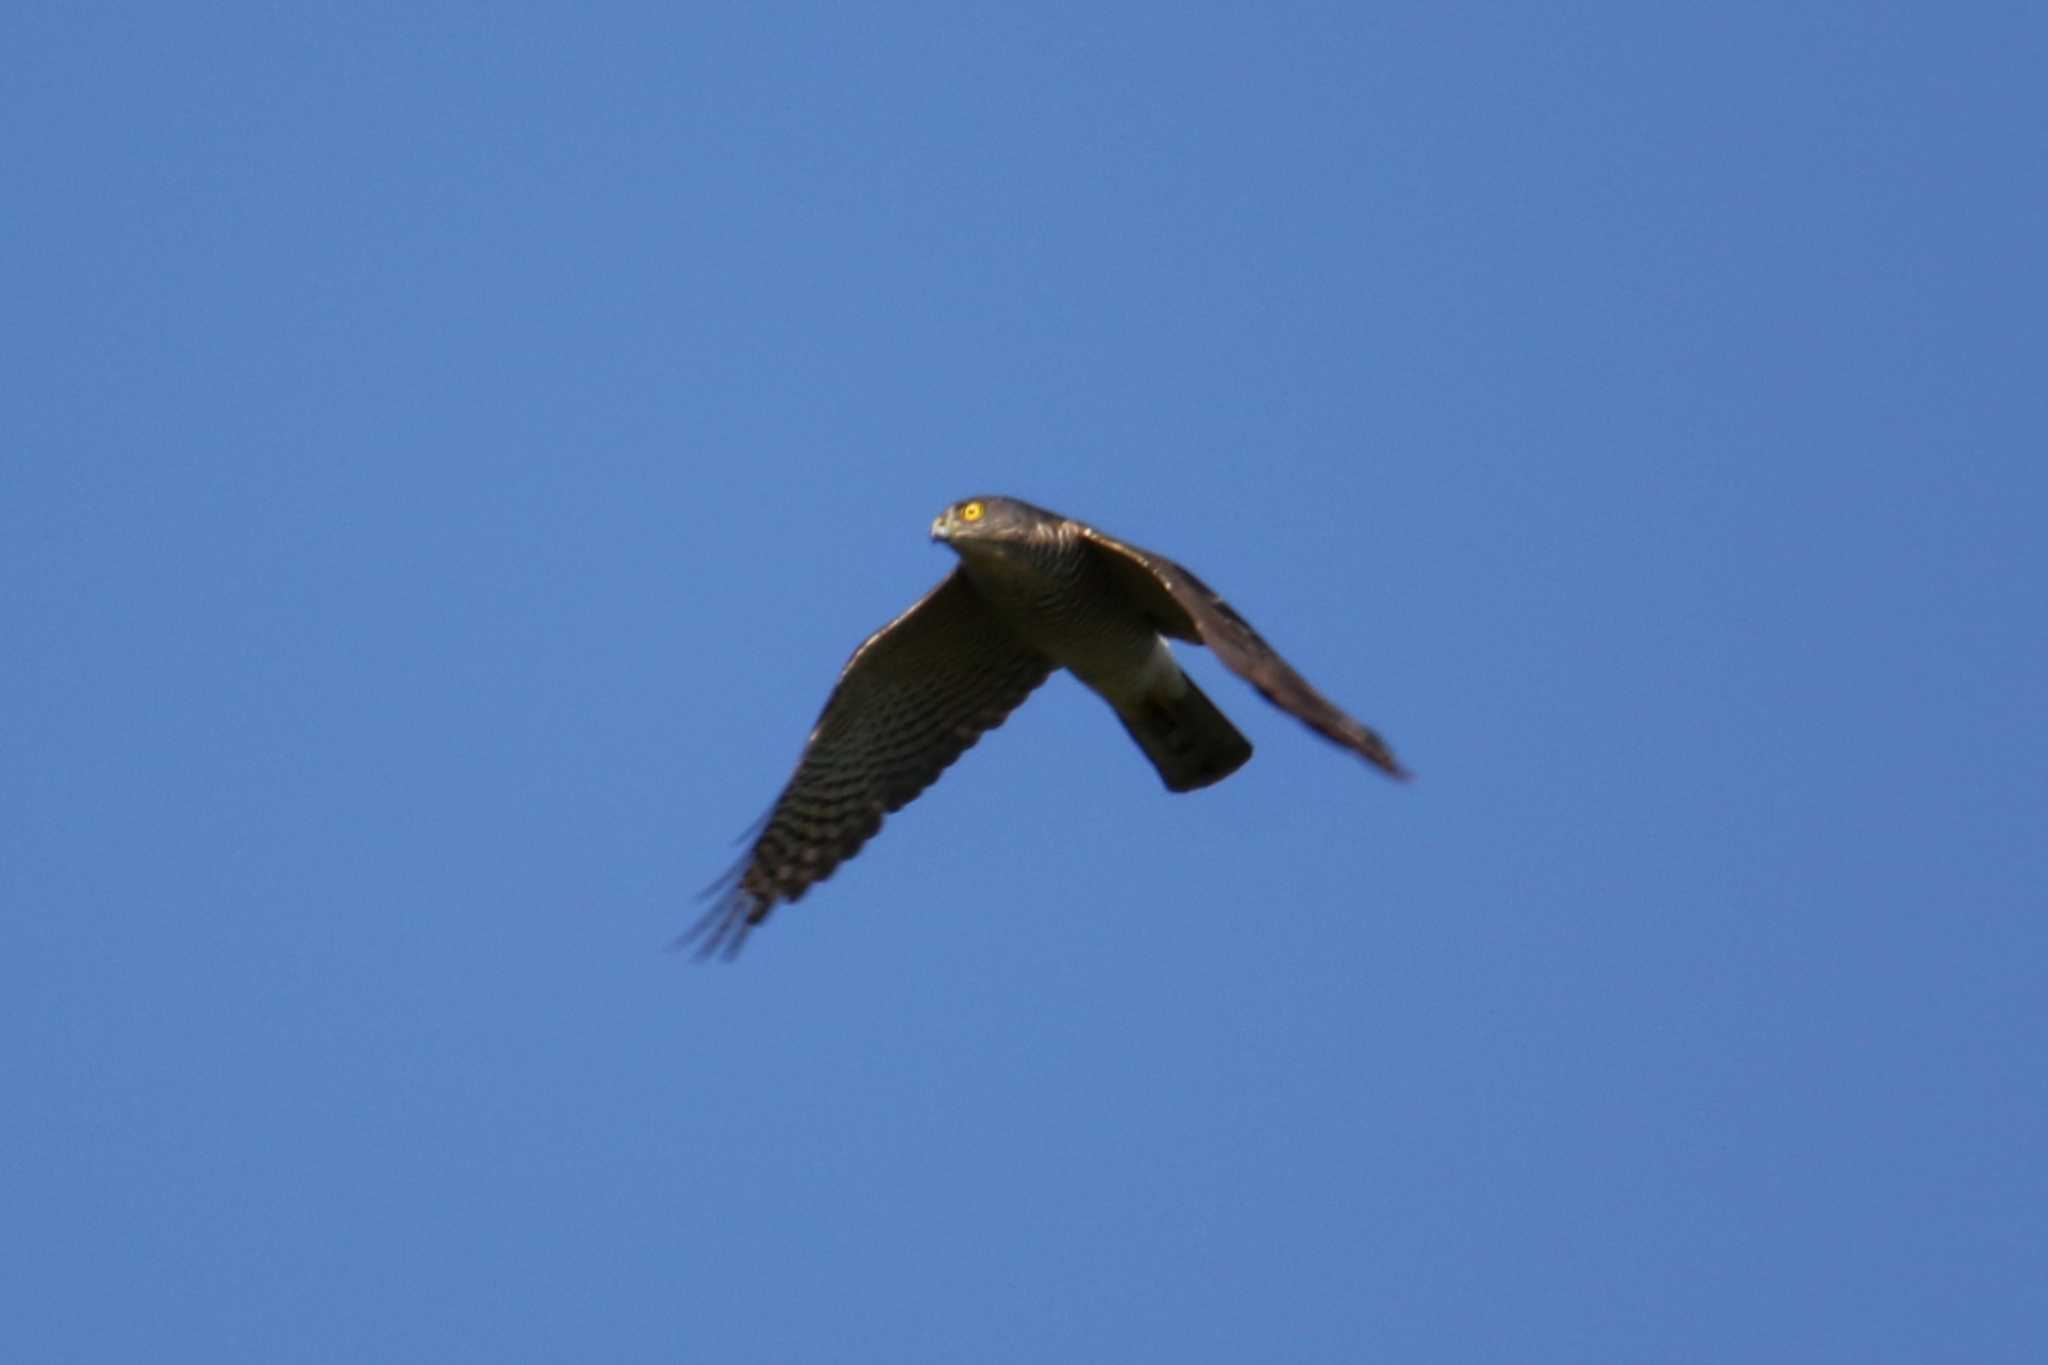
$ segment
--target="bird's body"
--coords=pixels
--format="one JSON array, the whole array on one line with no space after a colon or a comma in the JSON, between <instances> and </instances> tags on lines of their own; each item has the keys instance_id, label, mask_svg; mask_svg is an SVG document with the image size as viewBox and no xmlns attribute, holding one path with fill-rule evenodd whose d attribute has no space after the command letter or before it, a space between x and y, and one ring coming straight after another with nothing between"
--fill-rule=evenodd
<instances>
[{"instance_id":1,"label":"bird's body","mask_svg":"<svg viewBox=\"0 0 2048 1365\"><path fill-rule=\"evenodd\" d=\"M1136 608L1111 591L1110 572L1091 558L1065 522L1023 541L952 540L965 573L981 598L1027 642L1105 696L1129 686L1132 674L1145 666L1158 639L1157 631ZM952 538L942 521L934 534L943 540Z\"/></svg>"},{"instance_id":2,"label":"bird's body","mask_svg":"<svg viewBox=\"0 0 2048 1365\"><path fill-rule=\"evenodd\" d=\"M1407 776L1382 740L1318 694L1224 601L1181 565L1014 498L981 497L954 504L933 523L932 536L957 552L961 565L922 600L864 642L845 666L794 774L714 905L685 939L699 939L704 953L733 952L779 900L796 900L860 847L887 815L912 799L1054 670L1062 667L1107 701L1171 791L1188 791L1223 779L1251 756L1251 745L1182 670L1165 637L1205 643L1271 701L1395 777Z\"/></svg>"},{"instance_id":3,"label":"bird's body","mask_svg":"<svg viewBox=\"0 0 2048 1365\"><path fill-rule=\"evenodd\" d=\"M968 579L991 609L1026 642L1108 702L1132 737L1152 761L1170 791L1186 791L1218 781L1250 759L1251 745L1184 673L1152 616L1118 582L1114 568L1093 552L1079 523L1046 514L1029 535L1012 538L957 536L943 517L934 525L934 536L954 544Z\"/></svg>"}]
</instances>

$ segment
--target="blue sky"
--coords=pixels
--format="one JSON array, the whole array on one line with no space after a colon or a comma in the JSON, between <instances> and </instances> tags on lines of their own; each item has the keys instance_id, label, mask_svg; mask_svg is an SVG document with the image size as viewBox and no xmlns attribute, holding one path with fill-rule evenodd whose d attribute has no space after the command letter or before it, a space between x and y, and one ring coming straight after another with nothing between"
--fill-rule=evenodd
<instances>
[{"instance_id":1,"label":"blue sky","mask_svg":"<svg viewBox=\"0 0 2048 1365\"><path fill-rule=\"evenodd\" d=\"M1205 6L94 7L20 4L1 19L0 630L1 1039L2 1355L17 1360L2022 1361L2047 1351L2048 782L2043 20L2016 6ZM1399 788L1274 712L1197 650L1189 666L1258 747L1249 767L1208 792L1170 798L1097 700L1058 678L729 968L663 951L783 780L844 656L950 567L925 530L943 504L977 490L1019 494L1185 560L1420 774Z\"/></svg>"}]
</instances>

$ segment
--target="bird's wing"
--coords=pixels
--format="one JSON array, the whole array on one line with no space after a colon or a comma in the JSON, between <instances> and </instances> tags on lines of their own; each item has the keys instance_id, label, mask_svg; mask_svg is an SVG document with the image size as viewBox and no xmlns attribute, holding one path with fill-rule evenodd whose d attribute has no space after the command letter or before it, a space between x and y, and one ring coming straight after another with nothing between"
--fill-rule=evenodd
<instances>
[{"instance_id":1,"label":"bird's wing","mask_svg":"<svg viewBox=\"0 0 2048 1365\"><path fill-rule=\"evenodd\" d=\"M794 901L860 849L890 814L917 796L986 731L996 726L1048 676L1054 665L1013 633L975 591L958 568L919 601L866 640L848 660L817 721L797 766L740 863L707 893L715 901L677 945L697 944L699 957L736 954L748 932L780 901Z\"/></svg>"},{"instance_id":2,"label":"bird's wing","mask_svg":"<svg viewBox=\"0 0 2048 1365\"><path fill-rule=\"evenodd\" d=\"M1083 523L1074 523L1090 546L1165 634L1206 645L1234 672L1252 684L1269 701L1330 740L1355 752L1394 778L1409 776L1381 736L1334 705L1295 671L1241 615L1192 572L1166 557L1117 539Z\"/></svg>"}]
</instances>

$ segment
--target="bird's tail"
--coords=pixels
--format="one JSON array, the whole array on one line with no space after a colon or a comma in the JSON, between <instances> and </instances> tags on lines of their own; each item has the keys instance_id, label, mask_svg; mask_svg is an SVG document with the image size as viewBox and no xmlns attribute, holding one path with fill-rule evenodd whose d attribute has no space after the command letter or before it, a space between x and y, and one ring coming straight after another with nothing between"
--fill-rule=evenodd
<instances>
[{"instance_id":1,"label":"bird's tail","mask_svg":"<svg viewBox=\"0 0 2048 1365\"><path fill-rule=\"evenodd\" d=\"M1179 680L1185 690L1171 697L1156 693L1116 708L1124 727L1155 766L1167 789L1176 792L1192 790L1220 781L1245 763L1252 754L1252 745L1184 673Z\"/></svg>"}]
</instances>

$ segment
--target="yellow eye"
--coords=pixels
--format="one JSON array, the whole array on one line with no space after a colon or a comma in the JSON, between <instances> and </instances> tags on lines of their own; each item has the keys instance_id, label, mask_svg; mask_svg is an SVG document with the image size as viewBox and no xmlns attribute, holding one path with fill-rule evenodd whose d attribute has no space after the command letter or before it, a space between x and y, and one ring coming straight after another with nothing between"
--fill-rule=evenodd
<instances>
[{"instance_id":1,"label":"yellow eye","mask_svg":"<svg viewBox=\"0 0 2048 1365\"><path fill-rule=\"evenodd\" d=\"M985 510L983 504L979 501L971 501L962 505L959 513L961 520L972 523L981 519Z\"/></svg>"}]
</instances>

